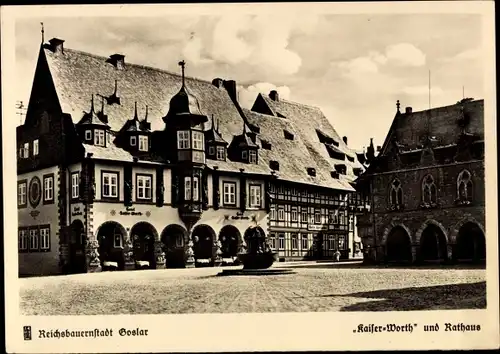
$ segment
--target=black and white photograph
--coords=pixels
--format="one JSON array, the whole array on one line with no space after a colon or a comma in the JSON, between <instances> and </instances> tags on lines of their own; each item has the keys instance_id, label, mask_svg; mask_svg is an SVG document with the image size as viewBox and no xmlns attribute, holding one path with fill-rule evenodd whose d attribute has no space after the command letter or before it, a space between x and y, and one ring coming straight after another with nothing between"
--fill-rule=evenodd
<instances>
[{"instance_id":1,"label":"black and white photograph","mask_svg":"<svg viewBox=\"0 0 500 354\"><path fill-rule=\"evenodd\" d=\"M340 3L240 4L11 6L2 8L2 107L6 291L6 314L12 352L203 351L410 349L498 349L498 258L494 22L492 2L473 2L447 2L347 4Z\"/></svg>"}]
</instances>

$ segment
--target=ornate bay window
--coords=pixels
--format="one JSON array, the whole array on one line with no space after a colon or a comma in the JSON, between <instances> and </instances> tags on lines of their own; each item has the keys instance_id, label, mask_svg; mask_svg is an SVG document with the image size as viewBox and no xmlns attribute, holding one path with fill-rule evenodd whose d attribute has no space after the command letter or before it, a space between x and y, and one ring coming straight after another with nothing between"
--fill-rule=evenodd
<instances>
[{"instance_id":1,"label":"ornate bay window","mask_svg":"<svg viewBox=\"0 0 500 354\"><path fill-rule=\"evenodd\" d=\"M421 207L425 208L429 208L434 207L437 205L437 189L434 182L434 177L433 179L432 175L428 175L423 179L422 184L422 202Z\"/></svg>"},{"instance_id":2,"label":"ornate bay window","mask_svg":"<svg viewBox=\"0 0 500 354\"><path fill-rule=\"evenodd\" d=\"M393 210L398 210L402 209L403 205L403 193L401 185L401 183L398 179L394 179L392 183L391 184L389 198L390 209Z\"/></svg>"},{"instance_id":3,"label":"ornate bay window","mask_svg":"<svg viewBox=\"0 0 500 354\"><path fill-rule=\"evenodd\" d=\"M457 197L454 203L461 205L467 205L471 203L473 198L473 185L471 176L470 171L464 170L458 175L457 182Z\"/></svg>"}]
</instances>

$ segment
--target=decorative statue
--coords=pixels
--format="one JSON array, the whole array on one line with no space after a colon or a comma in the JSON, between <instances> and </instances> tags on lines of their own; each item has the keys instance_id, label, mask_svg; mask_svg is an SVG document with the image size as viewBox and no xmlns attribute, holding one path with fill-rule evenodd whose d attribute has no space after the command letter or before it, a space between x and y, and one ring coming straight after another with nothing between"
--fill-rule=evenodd
<instances>
[{"instance_id":1,"label":"decorative statue","mask_svg":"<svg viewBox=\"0 0 500 354\"><path fill-rule=\"evenodd\" d=\"M259 227L253 227L247 235L246 243L247 247L246 253L240 254L239 257L240 257L245 269L265 269L270 267L274 263L275 257L275 253L273 253L267 243L265 234L261 231Z\"/></svg>"}]
</instances>

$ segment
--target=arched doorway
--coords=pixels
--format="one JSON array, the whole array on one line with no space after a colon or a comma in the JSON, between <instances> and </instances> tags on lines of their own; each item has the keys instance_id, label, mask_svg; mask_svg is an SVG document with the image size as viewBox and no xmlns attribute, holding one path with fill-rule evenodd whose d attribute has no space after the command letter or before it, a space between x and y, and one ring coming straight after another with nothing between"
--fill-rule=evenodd
<instances>
[{"instance_id":1,"label":"arched doorway","mask_svg":"<svg viewBox=\"0 0 500 354\"><path fill-rule=\"evenodd\" d=\"M387 238L386 245L386 261L394 263L412 263L412 256L411 241L410 237L407 232L404 228L400 226L395 226L390 232Z\"/></svg>"},{"instance_id":2,"label":"arched doorway","mask_svg":"<svg viewBox=\"0 0 500 354\"><path fill-rule=\"evenodd\" d=\"M101 225L98 230L97 237L99 244L99 253L101 262L103 266L103 270L109 269L110 270L116 269L120 270L124 270L124 244L126 231L122 225L112 220ZM105 263L110 265L106 267Z\"/></svg>"},{"instance_id":3,"label":"arched doorway","mask_svg":"<svg viewBox=\"0 0 500 354\"><path fill-rule=\"evenodd\" d=\"M219 239L221 243L222 258L229 258L236 257L238 253L238 249L241 241L241 235L239 231L235 226L231 225L226 225L220 230L219 235Z\"/></svg>"},{"instance_id":4,"label":"arched doorway","mask_svg":"<svg viewBox=\"0 0 500 354\"><path fill-rule=\"evenodd\" d=\"M442 230L437 226L433 224L429 224L423 231L420 238L419 256L419 260L423 262L432 262L447 261L447 245L446 238Z\"/></svg>"},{"instance_id":5,"label":"arched doorway","mask_svg":"<svg viewBox=\"0 0 500 354\"><path fill-rule=\"evenodd\" d=\"M186 229L179 225L175 224L171 224L166 227L162 232L160 238L162 242L163 252L165 253L166 265L167 268L183 268L185 265L185 256L184 247L188 237Z\"/></svg>"},{"instance_id":6,"label":"arched doorway","mask_svg":"<svg viewBox=\"0 0 500 354\"><path fill-rule=\"evenodd\" d=\"M206 265L210 264L214 258L215 247L214 246L214 242L216 239L216 235L214 231L210 226L206 225L198 225L193 229L192 234L194 256L196 260L196 265Z\"/></svg>"},{"instance_id":7,"label":"arched doorway","mask_svg":"<svg viewBox=\"0 0 500 354\"><path fill-rule=\"evenodd\" d=\"M85 273L87 269L87 264L85 249L87 238L84 231L84 226L81 220L74 220L70 226L69 233L69 267L68 272L72 274L77 273Z\"/></svg>"},{"instance_id":8,"label":"arched doorway","mask_svg":"<svg viewBox=\"0 0 500 354\"><path fill-rule=\"evenodd\" d=\"M457 237L456 252L455 258L459 261L466 262L473 262L477 263L486 260L486 247L485 236L480 227L476 223L470 222L466 222L460 229Z\"/></svg>"},{"instance_id":9,"label":"arched doorway","mask_svg":"<svg viewBox=\"0 0 500 354\"><path fill-rule=\"evenodd\" d=\"M141 268L152 269L156 269L156 262L154 250L154 243L158 236L156 229L150 224L146 222L139 222L133 226L130 232L130 235L133 246L134 260L136 261L136 265ZM137 263L138 262L147 262L144 266Z\"/></svg>"}]
</instances>

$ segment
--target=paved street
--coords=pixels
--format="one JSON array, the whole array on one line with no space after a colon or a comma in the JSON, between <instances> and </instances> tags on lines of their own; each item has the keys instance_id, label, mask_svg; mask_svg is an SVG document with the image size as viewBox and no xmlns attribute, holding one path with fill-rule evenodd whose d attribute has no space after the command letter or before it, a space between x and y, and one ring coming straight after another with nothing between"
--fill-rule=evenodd
<instances>
[{"instance_id":1,"label":"paved street","mask_svg":"<svg viewBox=\"0 0 500 354\"><path fill-rule=\"evenodd\" d=\"M334 264L330 263L280 263L273 266L292 268L296 274L261 276L216 276L222 268L175 269L120 272L111 272L21 279L21 313L29 315L67 315L196 313L288 312L331 311L377 311L486 308L485 283L486 275L484 269L450 268L376 268L364 267L357 263Z\"/></svg>"}]
</instances>

